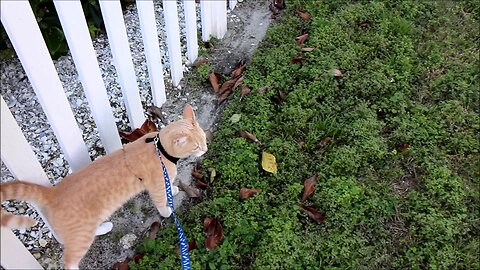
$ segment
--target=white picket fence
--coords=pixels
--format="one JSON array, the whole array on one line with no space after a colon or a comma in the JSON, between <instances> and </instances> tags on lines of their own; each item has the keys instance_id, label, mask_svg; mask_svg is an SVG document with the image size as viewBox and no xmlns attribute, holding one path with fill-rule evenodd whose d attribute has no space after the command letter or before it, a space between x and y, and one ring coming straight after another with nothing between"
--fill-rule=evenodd
<instances>
[{"instance_id":1,"label":"white picket fence","mask_svg":"<svg viewBox=\"0 0 480 270\"><path fill-rule=\"evenodd\" d=\"M1 21L26 73L71 169L75 171L87 165L91 162L86 145L46 46L28 0L0 0ZM80 0L53 0L71 53L102 143L108 154L121 148L121 143L88 29ZM154 105L161 106L166 100L165 89L158 37L158 31L166 31L172 82L175 86L179 84L183 76L177 4L182 4L184 8L187 46L187 57L190 62L194 62L198 54L198 46L196 20L196 0L184 0L179 3L175 0L163 0L165 29L157 29L156 25L153 0L136 0L136 7L138 11ZM128 118L132 127L139 127L145 120L126 32L126 28L119 0L100 0L100 6L105 25L109 43L127 111ZM24 179L43 185L52 185L4 100L0 95L1 119L1 159L15 178ZM0 264L6 269L43 269L30 253L9 229L1 228L1 245ZM200 0L200 9L202 28L202 38L205 42L211 37L222 39L227 29L227 0ZM232 10L235 6L237 1L230 0L228 4Z\"/></svg>"}]
</instances>

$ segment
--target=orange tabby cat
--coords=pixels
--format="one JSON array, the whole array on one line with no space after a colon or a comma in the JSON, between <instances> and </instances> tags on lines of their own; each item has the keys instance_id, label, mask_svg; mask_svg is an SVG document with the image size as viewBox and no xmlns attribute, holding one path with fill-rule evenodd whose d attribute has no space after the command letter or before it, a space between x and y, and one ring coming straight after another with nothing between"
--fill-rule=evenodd
<instances>
[{"instance_id":1,"label":"orange tabby cat","mask_svg":"<svg viewBox=\"0 0 480 270\"><path fill-rule=\"evenodd\" d=\"M174 122L157 132L147 134L135 141L126 145L122 149L98 159L86 167L65 177L59 184L51 188L20 181L13 181L0 185L0 201L12 199L25 200L33 203L58 241L64 244L64 260L66 269L78 269L79 263L88 250L94 239L95 235L103 234L111 230L112 224L108 222L100 224L105 220L124 203L132 197L142 191L147 190L162 217L169 217L172 210L167 206L164 177L160 160L156 153L155 143L147 138L152 138L159 134L161 146L163 146L162 158L172 182L177 174L176 158L185 158L192 155L200 156L207 151L206 138L205 133L196 121L194 112L190 105L186 105L183 112L183 119ZM25 216L14 216L1 209L1 226L13 228L29 227L37 223L32 218ZM178 187L172 186L172 194L177 195ZM175 158L169 160L168 155Z\"/></svg>"}]
</instances>

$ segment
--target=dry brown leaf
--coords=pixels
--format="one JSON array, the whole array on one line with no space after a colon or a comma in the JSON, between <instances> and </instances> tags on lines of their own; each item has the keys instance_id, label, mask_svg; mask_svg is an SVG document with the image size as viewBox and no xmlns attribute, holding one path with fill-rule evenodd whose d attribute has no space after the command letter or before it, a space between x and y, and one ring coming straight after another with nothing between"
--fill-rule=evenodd
<instances>
[{"instance_id":1,"label":"dry brown leaf","mask_svg":"<svg viewBox=\"0 0 480 270\"><path fill-rule=\"evenodd\" d=\"M240 193L240 200L244 200L251 197L257 193L261 192L261 189L257 189L241 188Z\"/></svg>"},{"instance_id":2,"label":"dry brown leaf","mask_svg":"<svg viewBox=\"0 0 480 270\"><path fill-rule=\"evenodd\" d=\"M159 131L158 130L156 124L152 121L148 119L145 120L145 121L140 128L140 129L146 133L153 132Z\"/></svg>"},{"instance_id":3,"label":"dry brown leaf","mask_svg":"<svg viewBox=\"0 0 480 270\"><path fill-rule=\"evenodd\" d=\"M339 77L343 76L343 74L341 70L335 68L331 70L331 72L334 76L335 77Z\"/></svg>"},{"instance_id":4,"label":"dry brown leaf","mask_svg":"<svg viewBox=\"0 0 480 270\"><path fill-rule=\"evenodd\" d=\"M165 119L162 113L162 109L154 105L151 105L147 110L147 115L149 115L150 119L155 120L155 119L159 119L162 123L166 124L168 123Z\"/></svg>"},{"instance_id":5,"label":"dry brown leaf","mask_svg":"<svg viewBox=\"0 0 480 270\"><path fill-rule=\"evenodd\" d=\"M305 34L301 35L295 38L297 46L299 46L303 45L306 40L308 39L309 35L310 34Z\"/></svg>"},{"instance_id":6,"label":"dry brown leaf","mask_svg":"<svg viewBox=\"0 0 480 270\"><path fill-rule=\"evenodd\" d=\"M200 59L196 60L193 64L193 66L197 68L204 64L208 62L208 60L206 59Z\"/></svg>"},{"instance_id":7,"label":"dry brown leaf","mask_svg":"<svg viewBox=\"0 0 480 270\"><path fill-rule=\"evenodd\" d=\"M304 183L304 191L301 202L305 201L314 191L314 187L317 182L318 177L316 175L312 177L305 180Z\"/></svg>"},{"instance_id":8,"label":"dry brown leaf","mask_svg":"<svg viewBox=\"0 0 480 270\"><path fill-rule=\"evenodd\" d=\"M308 59L306 57L302 55L303 56L299 56L292 58L292 59L290 63L292 64L296 64L304 61Z\"/></svg>"},{"instance_id":9,"label":"dry brown leaf","mask_svg":"<svg viewBox=\"0 0 480 270\"><path fill-rule=\"evenodd\" d=\"M226 91L230 90L234 86L236 81L238 80L236 79L233 79L229 80L223 83L218 92L219 95L221 95Z\"/></svg>"},{"instance_id":10,"label":"dry brown leaf","mask_svg":"<svg viewBox=\"0 0 480 270\"><path fill-rule=\"evenodd\" d=\"M214 248L220 244L223 239L224 235L223 232L223 228L218 218L206 218L204 221L204 231L207 235L205 242L205 247L209 250Z\"/></svg>"},{"instance_id":11,"label":"dry brown leaf","mask_svg":"<svg viewBox=\"0 0 480 270\"><path fill-rule=\"evenodd\" d=\"M190 251L198 248L197 244L195 240L188 242L188 250ZM179 256L180 254L180 248L178 245L176 248L176 252Z\"/></svg>"},{"instance_id":12,"label":"dry brown leaf","mask_svg":"<svg viewBox=\"0 0 480 270\"><path fill-rule=\"evenodd\" d=\"M298 145L299 149L303 149L305 145L305 141L300 141Z\"/></svg>"},{"instance_id":13,"label":"dry brown leaf","mask_svg":"<svg viewBox=\"0 0 480 270\"><path fill-rule=\"evenodd\" d=\"M296 10L296 11L299 16L305 21L309 21L310 19L310 14L303 10L299 9Z\"/></svg>"},{"instance_id":14,"label":"dry brown leaf","mask_svg":"<svg viewBox=\"0 0 480 270\"><path fill-rule=\"evenodd\" d=\"M266 92L269 86L267 85L268 86L259 87L261 88L257 89L257 92L261 94L262 94Z\"/></svg>"},{"instance_id":15,"label":"dry brown leaf","mask_svg":"<svg viewBox=\"0 0 480 270\"><path fill-rule=\"evenodd\" d=\"M241 90L240 102L246 95L248 95L251 91L251 89L249 87L245 86L243 86Z\"/></svg>"},{"instance_id":16,"label":"dry brown leaf","mask_svg":"<svg viewBox=\"0 0 480 270\"><path fill-rule=\"evenodd\" d=\"M318 212L318 211L311 207L305 206L304 204L300 204L300 208L306 213L307 213L309 217L313 219L318 223L325 221L326 217Z\"/></svg>"},{"instance_id":17,"label":"dry brown leaf","mask_svg":"<svg viewBox=\"0 0 480 270\"><path fill-rule=\"evenodd\" d=\"M285 7L285 1L283 0L274 0L273 3L274 6L280 9L284 9Z\"/></svg>"},{"instance_id":18,"label":"dry brown leaf","mask_svg":"<svg viewBox=\"0 0 480 270\"><path fill-rule=\"evenodd\" d=\"M125 139L130 142L132 142L136 140L146 134L145 132L138 128L131 132L125 132L119 131L119 133L120 137Z\"/></svg>"},{"instance_id":19,"label":"dry brown leaf","mask_svg":"<svg viewBox=\"0 0 480 270\"><path fill-rule=\"evenodd\" d=\"M150 227L149 233L148 237L153 240L155 240L157 236L159 230L161 226L161 223L157 221L155 223L154 221Z\"/></svg>"},{"instance_id":20,"label":"dry brown leaf","mask_svg":"<svg viewBox=\"0 0 480 270\"><path fill-rule=\"evenodd\" d=\"M113 270L129 270L128 262L130 261L124 260L126 261L120 262L115 263L112 267Z\"/></svg>"},{"instance_id":21,"label":"dry brown leaf","mask_svg":"<svg viewBox=\"0 0 480 270\"><path fill-rule=\"evenodd\" d=\"M244 79L244 76L240 76L242 77L238 77L238 78L233 87L232 86L232 91L235 91L236 88L243 83Z\"/></svg>"},{"instance_id":22,"label":"dry brown leaf","mask_svg":"<svg viewBox=\"0 0 480 270\"><path fill-rule=\"evenodd\" d=\"M201 173L196 171L192 171L191 175L195 178L198 179L203 179L204 177L205 176Z\"/></svg>"},{"instance_id":23,"label":"dry brown leaf","mask_svg":"<svg viewBox=\"0 0 480 270\"><path fill-rule=\"evenodd\" d=\"M136 254L133 258L133 262L134 260L137 264L144 256L144 254L140 253Z\"/></svg>"},{"instance_id":24,"label":"dry brown leaf","mask_svg":"<svg viewBox=\"0 0 480 270\"><path fill-rule=\"evenodd\" d=\"M200 198L201 196L201 194L199 190L195 189L190 186L186 184L181 181L178 181L178 187L185 192L186 192L189 198Z\"/></svg>"},{"instance_id":25,"label":"dry brown leaf","mask_svg":"<svg viewBox=\"0 0 480 270\"><path fill-rule=\"evenodd\" d=\"M320 147L324 147L328 142L332 141L332 138L331 137L327 137L323 139L318 145Z\"/></svg>"},{"instance_id":26,"label":"dry brown leaf","mask_svg":"<svg viewBox=\"0 0 480 270\"><path fill-rule=\"evenodd\" d=\"M403 152L407 150L410 146L410 145L406 143L404 144L398 148L399 150L399 152Z\"/></svg>"},{"instance_id":27,"label":"dry brown leaf","mask_svg":"<svg viewBox=\"0 0 480 270\"><path fill-rule=\"evenodd\" d=\"M307 48L301 48L301 51L306 52L310 52L314 50L316 48L309 47L305 47Z\"/></svg>"},{"instance_id":28,"label":"dry brown leaf","mask_svg":"<svg viewBox=\"0 0 480 270\"><path fill-rule=\"evenodd\" d=\"M215 73L211 73L209 76L209 80L212 86L215 93L218 93L219 89L219 76Z\"/></svg>"},{"instance_id":29,"label":"dry brown leaf","mask_svg":"<svg viewBox=\"0 0 480 270\"><path fill-rule=\"evenodd\" d=\"M260 145L262 145L262 143L252 134L246 131L240 131L240 135L245 138L250 140Z\"/></svg>"},{"instance_id":30,"label":"dry brown leaf","mask_svg":"<svg viewBox=\"0 0 480 270\"><path fill-rule=\"evenodd\" d=\"M241 76L242 74L246 69L246 64L240 63L239 63L234 71L232 72L231 77L233 78L237 78Z\"/></svg>"},{"instance_id":31,"label":"dry brown leaf","mask_svg":"<svg viewBox=\"0 0 480 270\"><path fill-rule=\"evenodd\" d=\"M195 186L197 186L199 188L203 189L207 188L208 185L206 185L208 184L200 180L198 180L195 182Z\"/></svg>"}]
</instances>

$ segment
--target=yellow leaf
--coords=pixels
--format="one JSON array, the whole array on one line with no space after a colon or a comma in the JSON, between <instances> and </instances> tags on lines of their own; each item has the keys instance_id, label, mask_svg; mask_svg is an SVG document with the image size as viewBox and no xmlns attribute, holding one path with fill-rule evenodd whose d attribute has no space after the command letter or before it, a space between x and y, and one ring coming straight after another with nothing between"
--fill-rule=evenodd
<instances>
[{"instance_id":1,"label":"yellow leaf","mask_svg":"<svg viewBox=\"0 0 480 270\"><path fill-rule=\"evenodd\" d=\"M266 171L272 173L277 173L277 165L275 156L269 153L263 151L262 154L262 168Z\"/></svg>"}]
</instances>

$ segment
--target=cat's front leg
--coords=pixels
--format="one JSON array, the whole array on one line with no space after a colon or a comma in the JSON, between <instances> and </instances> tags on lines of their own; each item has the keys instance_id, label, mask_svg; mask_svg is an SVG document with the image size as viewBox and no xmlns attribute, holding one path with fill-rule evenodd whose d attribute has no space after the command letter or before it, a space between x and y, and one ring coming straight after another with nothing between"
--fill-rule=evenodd
<instances>
[{"instance_id":1,"label":"cat's front leg","mask_svg":"<svg viewBox=\"0 0 480 270\"><path fill-rule=\"evenodd\" d=\"M174 196L176 196L179 192L179 188L177 186L173 186L172 184L171 188L173 197Z\"/></svg>"}]
</instances>

